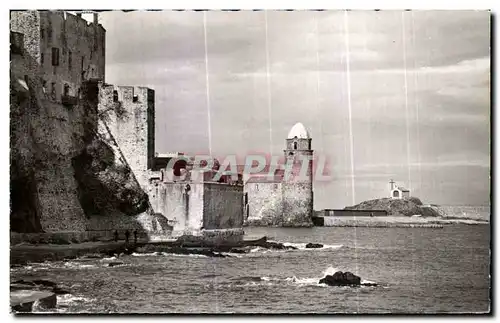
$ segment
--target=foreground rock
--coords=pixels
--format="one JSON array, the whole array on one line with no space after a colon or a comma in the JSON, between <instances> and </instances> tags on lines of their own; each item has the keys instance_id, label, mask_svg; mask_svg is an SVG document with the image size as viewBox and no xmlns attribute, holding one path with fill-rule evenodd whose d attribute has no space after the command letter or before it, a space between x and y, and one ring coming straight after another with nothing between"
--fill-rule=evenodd
<instances>
[{"instance_id":1,"label":"foreground rock","mask_svg":"<svg viewBox=\"0 0 500 323\"><path fill-rule=\"evenodd\" d=\"M55 283L51 281L45 280L18 280L11 283L10 287L11 291L16 290L31 290L46 291L51 292L58 295L69 294L69 291L62 289Z\"/></svg>"},{"instance_id":2,"label":"foreground rock","mask_svg":"<svg viewBox=\"0 0 500 323\"><path fill-rule=\"evenodd\" d=\"M57 304L57 298L55 293L50 292L46 291L28 290L16 290L10 292L10 299L11 309L16 312L24 312L41 311L49 309L55 308Z\"/></svg>"},{"instance_id":3,"label":"foreground rock","mask_svg":"<svg viewBox=\"0 0 500 323\"><path fill-rule=\"evenodd\" d=\"M331 275L326 275L324 278L320 279L319 284L325 284L331 286L377 286L378 284L374 282L370 282L368 281L362 282L360 277L350 272L343 272L339 271Z\"/></svg>"},{"instance_id":4,"label":"foreground rock","mask_svg":"<svg viewBox=\"0 0 500 323\"><path fill-rule=\"evenodd\" d=\"M306 248L323 248L323 245L322 244L312 243L307 243L305 247Z\"/></svg>"},{"instance_id":5,"label":"foreground rock","mask_svg":"<svg viewBox=\"0 0 500 323\"><path fill-rule=\"evenodd\" d=\"M325 284L331 286L357 286L361 285L361 277L357 276L350 272L343 272L340 271L336 272L332 275L327 275L318 282L321 284Z\"/></svg>"}]
</instances>

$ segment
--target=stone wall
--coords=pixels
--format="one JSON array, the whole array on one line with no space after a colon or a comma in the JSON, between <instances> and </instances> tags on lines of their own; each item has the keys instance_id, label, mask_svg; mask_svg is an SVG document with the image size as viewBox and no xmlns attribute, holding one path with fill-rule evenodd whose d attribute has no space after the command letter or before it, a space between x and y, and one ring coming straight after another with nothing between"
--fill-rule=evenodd
<instances>
[{"instance_id":1,"label":"stone wall","mask_svg":"<svg viewBox=\"0 0 500 323\"><path fill-rule=\"evenodd\" d=\"M189 187L186 183L157 183L150 194L150 200L156 213L165 216L173 226L173 231L178 232L200 231L203 225L203 202L204 188L202 183L189 183Z\"/></svg>"},{"instance_id":2,"label":"stone wall","mask_svg":"<svg viewBox=\"0 0 500 323\"><path fill-rule=\"evenodd\" d=\"M41 55L40 42L40 19L38 11L10 11L10 30L14 32L18 32L24 34L24 50L25 54L33 59L33 65L38 67L40 64Z\"/></svg>"},{"instance_id":3,"label":"stone wall","mask_svg":"<svg viewBox=\"0 0 500 323\"><path fill-rule=\"evenodd\" d=\"M312 183L285 183L282 184L283 190L283 216L281 226L312 226L313 204L313 198Z\"/></svg>"},{"instance_id":4,"label":"stone wall","mask_svg":"<svg viewBox=\"0 0 500 323\"><path fill-rule=\"evenodd\" d=\"M99 103L99 113L105 120L112 135L113 135L129 165L144 190L149 188L148 170L153 166L154 158L154 91L150 89L143 87L120 86L116 87L104 83L101 88Z\"/></svg>"},{"instance_id":5,"label":"stone wall","mask_svg":"<svg viewBox=\"0 0 500 323\"><path fill-rule=\"evenodd\" d=\"M230 229L224 229L206 230L202 230L202 236L204 243L210 245L231 244L235 244L239 242L243 239L244 234L244 230L241 228L234 228Z\"/></svg>"},{"instance_id":6,"label":"stone wall","mask_svg":"<svg viewBox=\"0 0 500 323\"><path fill-rule=\"evenodd\" d=\"M151 204L157 214L166 218L173 227L173 234L199 234L202 229L213 230L222 229L241 228L243 224L243 188L239 186L216 183L195 183L191 182L175 183L160 183L151 185L152 189L149 193Z\"/></svg>"},{"instance_id":7,"label":"stone wall","mask_svg":"<svg viewBox=\"0 0 500 323\"><path fill-rule=\"evenodd\" d=\"M46 91L54 102L61 102L67 85L67 95L77 97L84 81L92 79L104 80L105 74L105 42L106 30L97 22L91 23L82 18L63 11L12 11L11 16L11 30L25 34L25 44L27 52L35 59L40 68L44 82ZM53 64L53 53L58 57Z\"/></svg>"},{"instance_id":8,"label":"stone wall","mask_svg":"<svg viewBox=\"0 0 500 323\"><path fill-rule=\"evenodd\" d=\"M281 222L283 211L282 183L246 183L244 189L248 197L248 216L245 221L245 225L257 225L255 226L277 225Z\"/></svg>"},{"instance_id":9,"label":"stone wall","mask_svg":"<svg viewBox=\"0 0 500 323\"><path fill-rule=\"evenodd\" d=\"M243 226L243 186L215 183L204 183L203 210L203 226L205 230L219 229L240 228Z\"/></svg>"},{"instance_id":10,"label":"stone wall","mask_svg":"<svg viewBox=\"0 0 500 323\"><path fill-rule=\"evenodd\" d=\"M25 194L23 198L27 203L37 205L27 213L23 213L22 217L28 217L36 216L40 222L41 226L38 230L43 230L48 232L59 231L81 231L85 229L85 216L78 200L77 187L72 166L72 159L85 147L87 132L97 125L91 123L95 120L96 109L90 109L86 101L69 107L54 102L43 92L38 70L32 68L36 65L35 58L31 57L28 50L23 56L11 56L11 81L15 84L24 81L27 87L26 94L18 87L11 88L11 163L15 169L11 168L11 187L15 187L20 184L17 180L30 177L25 181L32 188L15 194ZM17 217L18 205L13 205L13 219ZM15 203L26 203L21 200L17 202L16 196L10 196ZM24 232L25 228L12 228Z\"/></svg>"},{"instance_id":11,"label":"stone wall","mask_svg":"<svg viewBox=\"0 0 500 323\"><path fill-rule=\"evenodd\" d=\"M343 210L339 209L341 210L324 210L320 211L321 216L387 216L388 212L385 210Z\"/></svg>"}]
</instances>

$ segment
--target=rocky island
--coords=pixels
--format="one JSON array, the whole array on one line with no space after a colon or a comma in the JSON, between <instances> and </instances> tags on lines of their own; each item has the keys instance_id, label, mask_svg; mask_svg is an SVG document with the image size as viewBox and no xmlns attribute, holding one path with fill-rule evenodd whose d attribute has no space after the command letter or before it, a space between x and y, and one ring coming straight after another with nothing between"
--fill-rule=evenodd
<instances>
[{"instance_id":1,"label":"rocky island","mask_svg":"<svg viewBox=\"0 0 500 323\"><path fill-rule=\"evenodd\" d=\"M417 197L408 197L399 199L389 198L382 198L365 201L355 205L346 207L340 210L328 210L318 211L313 219L317 226L348 227L408 227L443 228L444 225L457 224L483 224L488 223L487 219L474 216L450 214L444 208L437 205L429 204L423 204L421 200Z\"/></svg>"}]
</instances>

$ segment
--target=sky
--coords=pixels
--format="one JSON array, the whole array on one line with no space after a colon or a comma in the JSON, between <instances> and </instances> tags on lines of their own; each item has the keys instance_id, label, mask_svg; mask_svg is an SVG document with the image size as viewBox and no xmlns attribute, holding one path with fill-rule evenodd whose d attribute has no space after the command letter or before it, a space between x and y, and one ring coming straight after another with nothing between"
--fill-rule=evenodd
<instances>
[{"instance_id":1,"label":"sky","mask_svg":"<svg viewBox=\"0 0 500 323\"><path fill-rule=\"evenodd\" d=\"M425 203L461 205L490 205L490 13L486 11L218 11L199 12L191 11L124 12L101 12L99 20L107 31L106 48L106 82L118 85L147 86L155 90L156 122L156 152L180 151L190 154L207 153L220 157L232 154L244 156L250 153L282 155L288 130L297 122L302 122L311 134L314 155L326 157L331 180L314 182L314 209L341 208L366 200L389 196L389 180L408 189Z\"/></svg>"}]
</instances>

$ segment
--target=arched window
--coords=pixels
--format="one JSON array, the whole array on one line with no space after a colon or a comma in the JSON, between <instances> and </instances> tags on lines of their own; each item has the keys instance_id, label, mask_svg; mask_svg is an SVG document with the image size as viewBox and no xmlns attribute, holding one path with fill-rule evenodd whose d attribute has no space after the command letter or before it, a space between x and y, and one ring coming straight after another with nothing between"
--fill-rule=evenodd
<instances>
[{"instance_id":1,"label":"arched window","mask_svg":"<svg viewBox=\"0 0 500 323\"><path fill-rule=\"evenodd\" d=\"M294 142L294 150L297 150L297 142Z\"/></svg>"},{"instance_id":2,"label":"arched window","mask_svg":"<svg viewBox=\"0 0 500 323\"><path fill-rule=\"evenodd\" d=\"M399 196L399 191L395 190L393 193L393 197L398 198Z\"/></svg>"}]
</instances>

